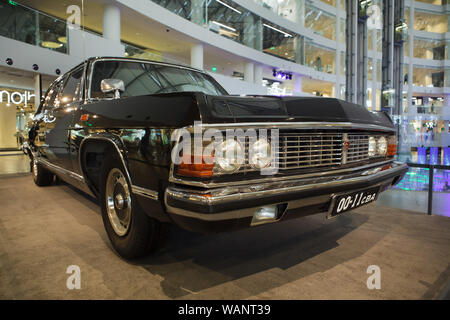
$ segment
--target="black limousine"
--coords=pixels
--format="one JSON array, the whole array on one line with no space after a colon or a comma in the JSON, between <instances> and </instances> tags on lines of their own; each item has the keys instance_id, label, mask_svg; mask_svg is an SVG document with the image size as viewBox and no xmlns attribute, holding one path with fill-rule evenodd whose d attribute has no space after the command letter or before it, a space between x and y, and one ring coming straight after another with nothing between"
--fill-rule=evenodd
<instances>
[{"instance_id":1,"label":"black limousine","mask_svg":"<svg viewBox=\"0 0 450 320\"><path fill-rule=\"evenodd\" d=\"M90 58L57 79L50 86L36 113L29 133L28 150L34 182L39 186L47 186L54 181L55 176L99 199L104 226L115 250L123 257L131 259L142 256L157 248L168 223L174 223L188 230L209 233L249 227L320 213L329 218L376 200L379 193L399 182L407 171L407 165L394 161L397 140L393 123L384 112L368 112L364 107L332 98L255 96L230 96L208 73L185 66L123 58Z\"/></svg>"}]
</instances>

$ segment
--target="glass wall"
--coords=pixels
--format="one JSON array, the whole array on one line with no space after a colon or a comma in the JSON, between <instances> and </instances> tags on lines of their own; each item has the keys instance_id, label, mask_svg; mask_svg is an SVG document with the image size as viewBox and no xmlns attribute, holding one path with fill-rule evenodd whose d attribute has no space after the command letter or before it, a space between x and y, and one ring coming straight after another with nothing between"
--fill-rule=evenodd
<instances>
[{"instance_id":1,"label":"glass wall","mask_svg":"<svg viewBox=\"0 0 450 320\"><path fill-rule=\"evenodd\" d=\"M313 68L318 71L323 72L334 74L336 73L335 66L335 50L315 45L309 42L305 46L305 64L308 66Z\"/></svg>"},{"instance_id":2,"label":"glass wall","mask_svg":"<svg viewBox=\"0 0 450 320\"><path fill-rule=\"evenodd\" d=\"M131 44L122 42L125 48L125 56L131 58L147 60L158 61L162 61L162 53L156 50L145 48Z\"/></svg>"},{"instance_id":3,"label":"glass wall","mask_svg":"<svg viewBox=\"0 0 450 320\"><path fill-rule=\"evenodd\" d=\"M192 22L202 26L222 36L268 54L276 56L283 59L295 62L300 64L304 64L304 46L303 37L296 34L277 25L265 20L233 2L228 0L213 1L199 0L186 0L181 2L176 0L151 0L154 2ZM297 1L283 1L284 9L289 5L297 4ZM262 1L260 4L267 6L270 1Z\"/></svg>"},{"instance_id":4,"label":"glass wall","mask_svg":"<svg viewBox=\"0 0 450 320\"><path fill-rule=\"evenodd\" d=\"M280 58L299 63L300 64L304 64L303 60L304 43L303 38L294 33L290 32L275 25L267 21L263 20L262 27L263 25L263 51L268 54L276 56Z\"/></svg>"},{"instance_id":5,"label":"glass wall","mask_svg":"<svg viewBox=\"0 0 450 320\"><path fill-rule=\"evenodd\" d=\"M34 92L20 89L0 87L0 124L0 150L15 149L20 148L20 147L27 137L27 133L29 129L28 125L34 112Z\"/></svg>"},{"instance_id":6,"label":"glass wall","mask_svg":"<svg viewBox=\"0 0 450 320\"><path fill-rule=\"evenodd\" d=\"M67 53L67 44L66 23L61 20L20 5L12 1L0 0L0 35L9 38L63 53Z\"/></svg>"},{"instance_id":7,"label":"glass wall","mask_svg":"<svg viewBox=\"0 0 450 320\"><path fill-rule=\"evenodd\" d=\"M420 66L413 66L413 86L430 87L444 87L444 71L439 68L426 67Z\"/></svg>"},{"instance_id":8,"label":"glass wall","mask_svg":"<svg viewBox=\"0 0 450 320\"><path fill-rule=\"evenodd\" d=\"M445 42L441 41L427 39L423 38L419 38L415 37L414 40L414 57L417 58L433 60L441 60L445 59Z\"/></svg>"},{"instance_id":9,"label":"glass wall","mask_svg":"<svg viewBox=\"0 0 450 320\"><path fill-rule=\"evenodd\" d=\"M416 9L414 12L414 29L419 31L423 31L439 33L443 33L447 32L448 16L445 14L432 13L424 11L420 11Z\"/></svg>"},{"instance_id":10,"label":"glass wall","mask_svg":"<svg viewBox=\"0 0 450 320\"><path fill-rule=\"evenodd\" d=\"M444 5L446 1L447 0L416 0L416 1L430 4L437 5Z\"/></svg>"},{"instance_id":11,"label":"glass wall","mask_svg":"<svg viewBox=\"0 0 450 320\"><path fill-rule=\"evenodd\" d=\"M306 3L305 10L305 27L313 30L317 34L332 40L335 40L336 37L335 33L336 27L336 17L329 14Z\"/></svg>"}]
</instances>

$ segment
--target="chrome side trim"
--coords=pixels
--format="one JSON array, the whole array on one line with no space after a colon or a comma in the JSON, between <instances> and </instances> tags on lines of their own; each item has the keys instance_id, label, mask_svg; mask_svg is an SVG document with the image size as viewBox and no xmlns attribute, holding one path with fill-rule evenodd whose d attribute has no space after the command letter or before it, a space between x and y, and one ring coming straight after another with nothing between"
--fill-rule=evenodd
<instances>
[{"instance_id":1,"label":"chrome side trim","mask_svg":"<svg viewBox=\"0 0 450 320\"><path fill-rule=\"evenodd\" d=\"M84 177L76 173L51 163L48 161L37 156L36 160L43 165L49 169L66 176L68 176L79 181L80 182L85 183L85 181Z\"/></svg>"},{"instance_id":2,"label":"chrome side trim","mask_svg":"<svg viewBox=\"0 0 450 320\"><path fill-rule=\"evenodd\" d=\"M173 176L173 163L172 163L170 171L169 181L174 183L192 186L207 188L213 188L229 186L237 186L258 183L285 181L293 180L301 178L321 177L334 175L342 173L362 170L366 169L385 165L394 161L392 160L388 160L386 161L373 163L357 167L353 167L344 169L340 169L328 171L317 172L313 173L296 175L277 177L262 178L250 180L242 180L230 182L223 182L218 183L210 182L210 183L198 181L193 181L177 178Z\"/></svg>"},{"instance_id":3,"label":"chrome side trim","mask_svg":"<svg viewBox=\"0 0 450 320\"><path fill-rule=\"evenodd\" d=\"M79 146L78 159L79 167L80 171L83 175L85 181L88 181L82 168L81 156L82 152L82 148L85 142L89 140L100 140L107 141L112 144L115 148L120 158L129 182L132 184L131 176L130 175L124 158L122 152L113 139L99 134L91 134L83 139Z\"/></svg>"},{"instance_id":4,"label":"chrome side trim","mask_svg":"<svg viewBox=\"0 0 450 320\"><path fill-rule=\"evenodd\" d=\"M152 190L144 188L134 185L132 185L132 192L137 195L143 196L149 198L153 200L157 200L159 199L159 195L157 191Z\"/></svg>"}]
</instances>

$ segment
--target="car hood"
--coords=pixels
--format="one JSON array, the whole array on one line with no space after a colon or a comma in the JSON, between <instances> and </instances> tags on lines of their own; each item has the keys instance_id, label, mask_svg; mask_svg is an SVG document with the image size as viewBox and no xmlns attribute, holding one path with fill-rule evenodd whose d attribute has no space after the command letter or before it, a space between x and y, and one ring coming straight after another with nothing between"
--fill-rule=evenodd
<instances>
[{"instance_id":1,"label":"car hood","mask_svg":"<svg viewBox=\"0 0 450 320\"><path fill-rule=\"evenodd\" d=\"M349 122L361 124L370 124L393 128L390 118L384 112L370 112L361 106L332 98L255 96L214 96L196 92L182 92L176 93L140 96L118 99L98 101L84 105L80 113L94 114L89 119L90 124L95 127L124 127L128 128L137 127L169 127L176 128L193 125L195 121L201 121L206 124L235 123L296 122L315 122L319 121L332 122Z\"/></svg>"},{"instance_id":2,"label":"car hood","mask_svg":"<svg viewBox=\"0 0 450 320\"><path fill-rule=\"evenodd\" d=\"M315 122L319 121L334 122L348 122L364 124L372 124L390 127L393 127L391 120L384 112L371 112L359 105L333 98L309 97L292 97L256 96L213 96L205 95L203 104L199 103L200 114L202 115L202 121L206 123L216 123L233 122L237 123L248 122Z\"/></svg>"}]
</instances>

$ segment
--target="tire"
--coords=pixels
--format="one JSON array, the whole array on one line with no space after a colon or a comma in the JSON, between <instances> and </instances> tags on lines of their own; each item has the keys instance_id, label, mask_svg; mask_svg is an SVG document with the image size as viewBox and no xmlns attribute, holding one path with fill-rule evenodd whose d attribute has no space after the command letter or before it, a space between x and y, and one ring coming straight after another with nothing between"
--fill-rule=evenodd
<instances>
[{"instance_id":1,"label":"tire","mask_svg":"<svg viewBox=\"0 0 450 320\"><path fill-rule=\"evenodd\" d=\"M33 158L31 158L30 166L34 181L37 186L46 186L51 185L54 179L54 174L50 172L50 171L46 169Z\"/></svg>"},{"instance_id":2,"label":"tire","mask_svg":"<svg viewBox=\"0 0 450 320\"><path fill-rule=\"evenodd\" d=\"M161 243L163 226L160 222L152 218L148 217L140 206L136 198L131 191L131 184L128 178L121 162L116 156L108 156L104 161L102 165L100 179L100 200L103 222L108 236L114 248L119 255L126 259L134 259L142 257L157 249Z\"/></svg>"}]
</instances>

